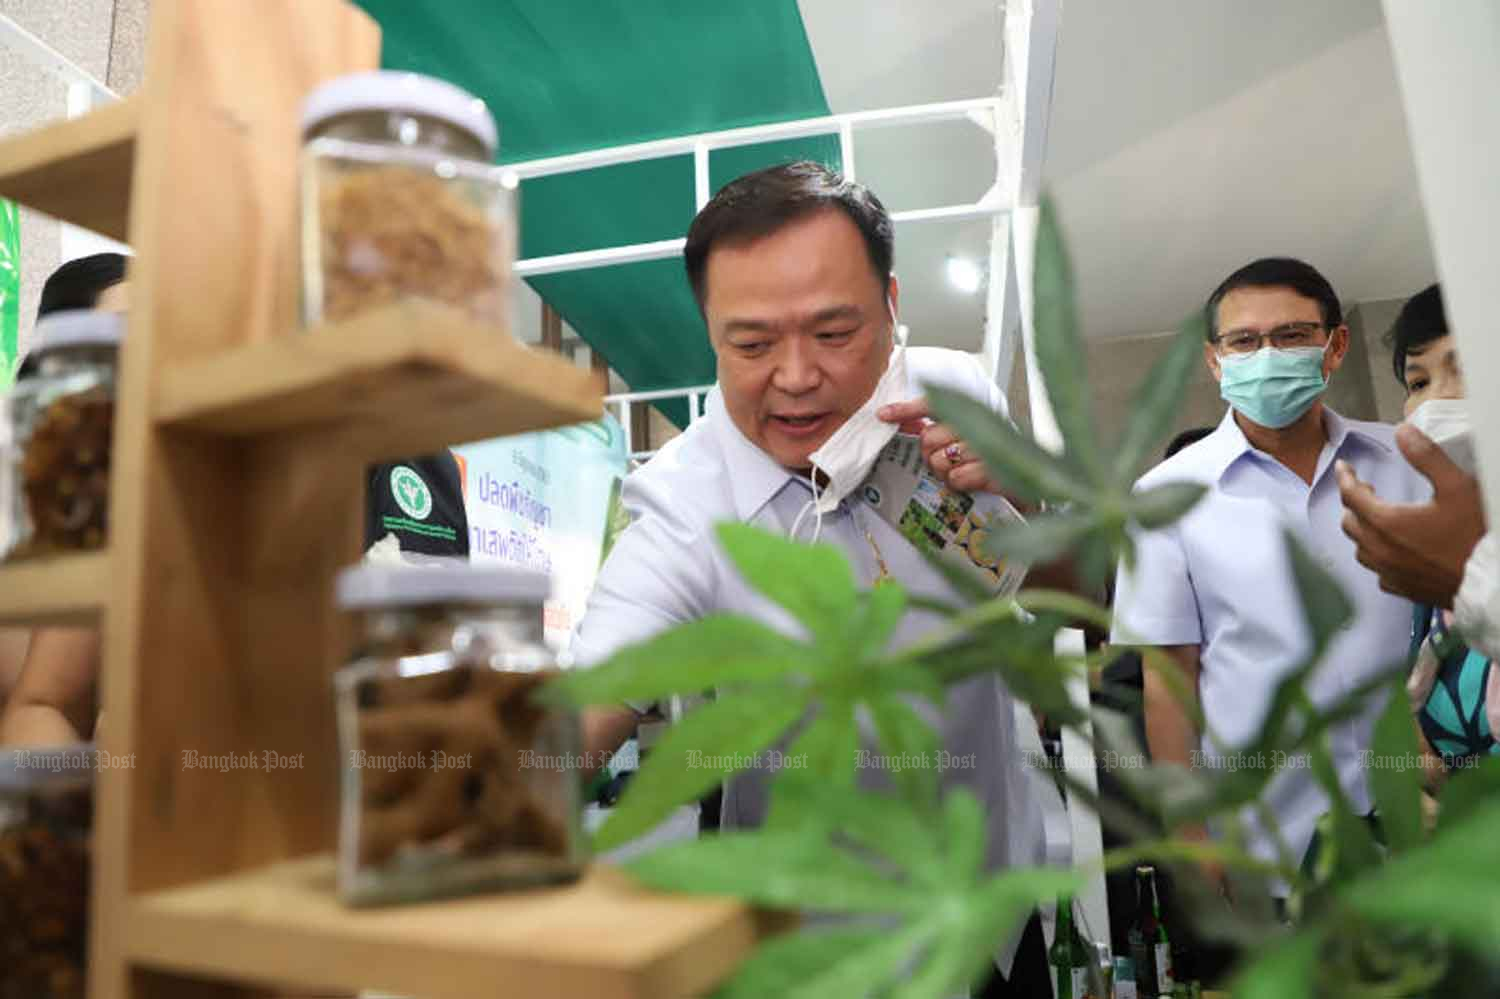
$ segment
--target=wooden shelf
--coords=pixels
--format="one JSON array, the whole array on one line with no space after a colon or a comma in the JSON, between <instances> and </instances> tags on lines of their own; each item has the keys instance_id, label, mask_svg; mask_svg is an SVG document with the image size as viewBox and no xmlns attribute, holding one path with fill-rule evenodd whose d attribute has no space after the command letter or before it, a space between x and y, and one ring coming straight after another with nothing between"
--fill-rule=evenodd
<instances>
[{"instance_id":1,"label":"wooden shelf","mask_svg":"<svg viewBox=\"0 0 1500 999\"><path fill-rule=\"evenodd\" d=\"M746 957L771 920L734 901L651 894L636 886L615 869L595 865L581 882L565 887L370 910L348 910L335 899L333 858L321 856L283 862L250 872L135 898L126 924L126 948L132 963L181 974L326 990L372 988L437 999L503 994L521 996L587 996L593 999L663 999L706 994Z\"/></svg>"},{"instance_id":2,"label":"wooden shelf","mask_svg":"<svg viewBox=\"0 0 1500 999\"><path fill-rule=\"evenodd\" d=\"M477 325L451 308L422 303L407 303L379 309L347 322L229 350L211 358L175 365L163 373L154 414L158 424L228 436L254 436L295 429L340 427L372 458L424 452L443 446L600 418L603 400L593 374L549 353L525 347L503 330Z\"/></svg>"},{"instance_id":3,"label":"wooden shelf","mask_svg":"<svg viewBox=\"0 0 1500 999\"><path fill-rule=\"evenodd\" d=\"M84 554L64 555L0 567L0 625L86 623L95 617L107 602L110 582L110 562L108 552L93 552Z\"/></svg>"},{"instance_id":4,"label":"wooden shelf","mask_svg":"<svg viewBox=\"0 0 1500 999\"><path fill-rule=\"evenodd\" d=\"M327 691L353 645L353 623L329 598L340 572L363 548L365 462L433 451L442 446L600 418L604 407L596 375L441 307L404 304L304 334L295 330L301 105L320 83L382 65L379 25L352 0L299 0L274 4L153 0L143 98L0 144L0 195L132 243L130 340L119 378L111 478L111 551L105 556L0 571L0 620L81 613L109 603L100 698L112 708L100 748L135 763L100 771L95 791L88 981L91 999L174 999L255 994L254 988L347 994L364 987L432 999L493 995L627 999L704 995L731 974L762 937L786 925L734 902L646 893L604 866L571 887L355 912L337 902L329 847L337 826L337 734ZM184 766L183 750L240 756L274 751L313 765L276 772Z\"/></svg>"},{"instance_id":5,"label":"wooden shelf","mask_svg":"<svg viewBox=\"0 0 1500 999\"><path fill-rule=\"evenodd\" d=\"M0 195L62 220L89 229L122 242L128 239L129 210L139 106L132 97L76 118L53 124L0 142Z\"/></svg>"}]
</instances>

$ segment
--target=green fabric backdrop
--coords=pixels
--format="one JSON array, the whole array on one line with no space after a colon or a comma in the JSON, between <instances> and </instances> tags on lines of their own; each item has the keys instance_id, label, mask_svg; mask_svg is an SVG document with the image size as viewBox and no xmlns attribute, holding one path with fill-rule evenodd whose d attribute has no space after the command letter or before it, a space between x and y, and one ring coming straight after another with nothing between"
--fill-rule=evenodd
<instances>
[{"instance_id":1,"label":"green fabric backdrop","mask_svg":"<svg viewBox=\"0 0 1500 999\"><path fill-rule=\"evenodd\" d=\"M829 113L795 0L440 0L359 0L382 23L385 66L431 74L451 81L485 98L500 125L501 163L674 136ZM712 381L713 359L679 259L538 277L530 283L638 391ZM679 157L527 182L521 187L522 255L535 256L681 237L693 216L692 159ZM831 137L721 151L710 160L713 186L771 162L808 157L838 166L838 142ZM685 405L662 408L679 425L687 419Z\"/></svg>"}]
</instances>

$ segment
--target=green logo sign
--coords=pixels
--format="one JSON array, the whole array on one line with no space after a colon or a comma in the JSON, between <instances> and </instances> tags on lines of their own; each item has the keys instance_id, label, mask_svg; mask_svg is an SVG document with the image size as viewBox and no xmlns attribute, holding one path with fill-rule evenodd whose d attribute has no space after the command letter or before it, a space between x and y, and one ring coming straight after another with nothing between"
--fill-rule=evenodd
<instances>
[{"instance_id":1,"label":"green logo sign","mask_svg":"<svg viewBox=\"0 0 1500 999\"><path fill-rule=\"evenodd\" d=\"M404 513L417 520L427 519L432 510L432 497L427 485L418 473L409 467L398 465L391 470L390 483L393 496L397 504Z\"/></svg>"}]
</instances>

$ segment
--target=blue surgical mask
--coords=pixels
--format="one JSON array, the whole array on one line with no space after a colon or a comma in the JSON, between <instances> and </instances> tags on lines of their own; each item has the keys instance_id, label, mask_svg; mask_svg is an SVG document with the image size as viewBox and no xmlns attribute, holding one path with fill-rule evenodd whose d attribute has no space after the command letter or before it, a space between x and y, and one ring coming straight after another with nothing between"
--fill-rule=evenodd
<instances>
[{"instance_id":1,"label":"blue surgical mask","mask_svg":"<svg viewBox=\"0 0 1500 999\"><path fill-rule=\"evenodd\" d=\"M1326 388L1327 380L1323 373L1323 362L1327 344L1322 347L1305 347L1282 349L1266 346L1251 354L1220 357L1220 389L1222 398L1239 413L1260 426L1277 429L1290 425L1308 411Z\"/></svg>"}]
</instances>

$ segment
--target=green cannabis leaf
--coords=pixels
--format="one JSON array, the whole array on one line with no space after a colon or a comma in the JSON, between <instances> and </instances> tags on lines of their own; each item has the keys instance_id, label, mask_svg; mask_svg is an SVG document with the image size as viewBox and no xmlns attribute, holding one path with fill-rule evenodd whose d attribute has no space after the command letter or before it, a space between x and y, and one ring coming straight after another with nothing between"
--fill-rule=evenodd
<instances>
[{"instance_id":1,"label":"green cannabis leaf","mask_svg":"<svg viewBox=\"0 0 1500 999\"><path fill-rule=\"evenodd\" d=\"M1421 756L1404 683L1397 681L1387 687L1387 703L1376 724L1372 748L1377 765L1367 771L1373 796L1380 816L1386 841L1394 853L1401 853L1419 847L1425 839L1421 810L1422 772L1416 765L1407 766L1406 761L1417 761Z\"/></svg>"},{"instance_id":2,"label":"green cannabis leaf","mask_svg":"<svg viewBox=\"0 0 1500 999\"><path fill-rule=\"evenodd\" d=\"M898 797L861 793L851 788L819 788L798 782L790 794L803 797L796 810L807 815L818 809L826 820L797 828L724 833L664 847L629 864L630 872L649 886L672 891L733 895L764 906L824 914L835 913L855 922L768 943L718 995L725 997L866 995L907 968L909 976L891 995L935 998L964 990L986 972L996 946L1041 902L1075 890L1082 876L1076 871L1047 869L1011 871L991 876L983 871L985 820L978 801L963 788L948 792L937 818Z\"/></svg>"},{"instance_id":3,"label":"green cannabis leaf","mask_svg":"<svg viewBox=\"0 0 1500 999\"><path fill-rule=\"evenodd\" d=\"M887 655L886 647L906 610L905 590L891 583L860 593L846 559L836 548L800 544L746 525L726 523L717 529L723 549L747 580L789 612L806 631L809 641L791 639L747 618L723 615L703 619L622 651L594 669L569 672L550 685L546 698L575 705L637 703L715 688L718 699L688 716L655 745L621 801L596 834L596 847L607 850L640 835L735 773L759 761L757 755L791 741L773 791L770 823L778 827L803 821L802 799L781 793L792 785L843 786L853 783L860 746L858 719L862 709L871 712L884 736L935 761L937 740L907 701L941 702L945 677L922 664ZM911 795L931 797L936 776L930 769L915 768L897 781Z\"/></svg>"},{"instance_id":4,"label":"green cannabis leaf","mask_svg":"<svg viewBox=\"0 0 1500 999\"><path fill-rule=\"evenodd\" d=\"M1084 370L1085 347L1078 320L1071 267L1051 198L1041 203L1035 250L1033 309L1035 328L1047 334L1035 336L1034 353L1053 413L1065 440L1064 461L1091 484L1104 485L1109 480L1097 440Z\"/></svg>"},{"instance_id":5,"label":"green cannabis leaf","mask_svg":"<svg viewBox=\"0 0 1500 999\"><path fill-rule=\"evenodd\" d=\"M1065 445L1062 455L1049 454L982 403L938 386L925 386L934 415L952 428L981 459L997 481L1023 501L1061 507L1061 512L1048 512L993 532L986 542L986 554L1030 564L1046 563L1072 551L1079 574L1087 584L1100 585L1114 568L1116 555L1133 562L1132 528L1159 529L1183 516L1203 496L1203 486L1177 483L1138 493L1132 489L1143 460L1169 433L1176 408L1205 342L1203 316L1199 314L1183 323L1168 349L1139 387L1136 404L1114 450L1115 460L1107 462L1095 429L1083 366L1084 343L1077 321L1070 268L1052 205L1044 200L1037 233L1035 291L1035 359Z\"/></svg>"}]
</instances>

